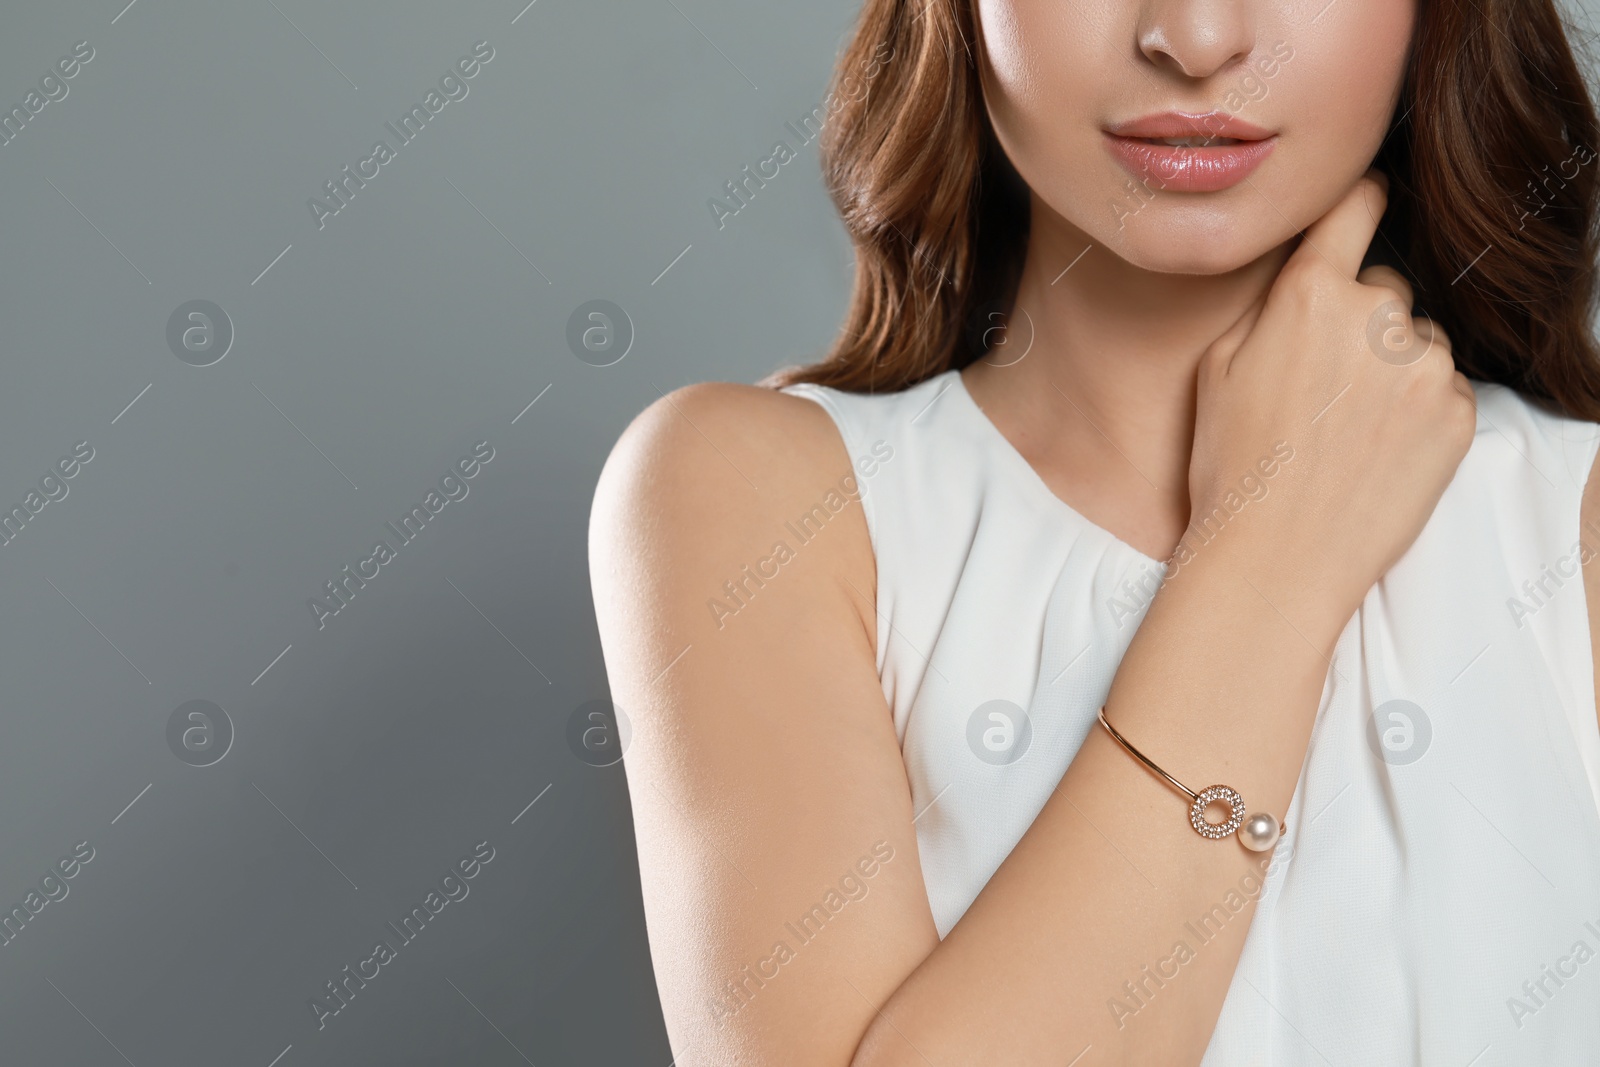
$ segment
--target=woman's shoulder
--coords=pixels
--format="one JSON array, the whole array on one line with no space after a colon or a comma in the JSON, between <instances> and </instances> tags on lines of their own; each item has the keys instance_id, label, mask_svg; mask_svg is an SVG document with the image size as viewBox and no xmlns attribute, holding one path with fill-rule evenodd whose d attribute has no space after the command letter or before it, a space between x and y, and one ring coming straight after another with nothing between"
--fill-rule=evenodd
<instances>
[{"instance_id":1,"label":"woman's shoulder","mask_svg":"<svg viewBox=\"0 0 1600 1067\"><path fill-rule=\"evenodd\" d=\"M801 397L769 387L725 382L703 382L680 387L654 400L630 422L611 451L601 478L602 492L645 495L645 502L670 507L679 493L732 492L741 487L753 497L779 498L800 485L849 466L836 428L822 407Z\"/></svg>"},{"instance_id":2,"label":"woman's shoulder","mask_svg":"<svg viewBox=\"0 0 1600 1067\"><path fill-rule=\"evenodd\" d=\"M795 540L784 528L851 481L851 458L830 413L812 401L770 387L707 381L661 395L632 420L611 451L597 484L589 525L591 575L598 599L603 592L622 600L642 597L673 613L682 604L703 615L707 598L737 605L744 601L725 592L727 584L755 589L742 575L772 558L775 544ZM838 532L809 543L805 568L838 588L874 589L874 563L869 537L859 508L846 508L828 525ZM861 605L865 619L873 619L872 603Z\"/></svg>"},{"instance_id":3,"label":"woman's shoulder","mask_svg":"<svg viewBox=\"0 0 1600 1067\"><path fill-rule=\"evenodd\" d=\"M808 382L776 387L710 381L679 388L650 404L625 430L606 462L595 508L634 505L668 516L679 515L691 528L715 515L718 520L738 519L728 513L733 502L748 499L801 514L812 509L820 493L838 492L863 501L869 536L873 512L863 484L893 451L890 442L915 423L927 430L939 417L927 414L938 398L953 387L950 371L895 390L865 392ZM709 513L684 503L710 494L730 503Z\"/></svg>"}]
</instances>

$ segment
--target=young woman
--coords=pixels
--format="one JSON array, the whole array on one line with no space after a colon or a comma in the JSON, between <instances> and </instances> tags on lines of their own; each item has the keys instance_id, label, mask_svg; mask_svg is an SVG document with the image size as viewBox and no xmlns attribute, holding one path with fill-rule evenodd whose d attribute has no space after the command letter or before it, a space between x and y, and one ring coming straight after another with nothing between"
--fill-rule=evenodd
<instances>
[{"instance_id":1,"label":"young woman","mask_svg":"<svg viewBox=\"0 0 1600 1067\"><path fill-rule=\"evenodd\" d=\"M858 252L855 292L845 327L826 359L754 386L698 384L653 403L624 434L601 477L591 522L592 581L613 696L634 728L626 760L655 973L678 1064L1085 1064L1560 1064L1592 1062L1600 1035L1600 748L1591 635L1600 631L1600 489L1595 488L1600 362L1588 329L1595 257L1597 118L1550 0L869 0L838 70L824 148L826 179Z\"/></svg>"}]
</instances>

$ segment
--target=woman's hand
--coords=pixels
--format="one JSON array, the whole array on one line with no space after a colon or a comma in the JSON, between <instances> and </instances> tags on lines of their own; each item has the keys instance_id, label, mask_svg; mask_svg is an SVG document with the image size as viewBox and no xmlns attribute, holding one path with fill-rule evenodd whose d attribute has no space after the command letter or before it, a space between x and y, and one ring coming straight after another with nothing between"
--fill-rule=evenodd
<instances>
[{"instance_id":1,"label":"woman's hand","mask_svg":"<svg viewBox=\"0 0 1600 1067\"><path fill-rule=\"evenodd\" d=\"M1259 856L1194 834L1173 791L1093 729L1025 832L946 936L938 936L919 857L917 822L943 796L915 800L877 664L876 560L863 508L854 503L762 585L745 589L734 618L707 609L783 536L784 523L854 475L853 458L823 409L804 399L742 386L696 386L660 400L635 422L606 463L591 517L591 574L612 696L635 721L625 765L639 848L640 881L665 1021L680 1063L893 1067L972 1063L1059 1064L1094 1048L1084 1062L1198 1064L1224 1004L1252 920L1254 895L1131 1023L1107 1005L1172 950L1174 933L1260 875ZM1431 352L1406 367L1367 348L1367 322L1393 298L1409 309L1409 292L1381 271L1354 277L1381 210L1381 185L1366 181L1309 231L1268 295L1205 355L1189 484L1196 517L1221 506L1279 440L1295 452L1198 553L1194 573L1163 586L1127 647L1106 700L1107 715L1137 743L1149 738L1180 780L1227 781L1261 811L1288 810L1329 666L1301 637L1337 633L1374 579L1413 540L1467 447L1473 406L1436 329ZM851 870L874 870L871 887L835 918L818 901ZM808 915L822 936L795 936Z\"/></svg>"},{"instance_id":2,"label":"woman's hand","mask_svg":"<svg viewBox=\"0 0 1600 1067\"><path fill-rule=\"evenodd\" d=\"M1366 593L1417 537L1471 443L1476 422L1472 389L1454 366L1449 338L1432 320L1411 317L1412 288L1395 270L1379 266L1357 272L1387 202L1387 178L1374 169L1356 183L1344 198L1307 230L1267 294L1206 351L1200 365L1195 436L1189 478L1192 519L1176 561L1179 568L1216 550L1231 557L1263 595L1297 622L1309 622L1331 641L1347 622ZM1246 494L1260 503L1240 505Z\"/></svg>"}]
</instances>

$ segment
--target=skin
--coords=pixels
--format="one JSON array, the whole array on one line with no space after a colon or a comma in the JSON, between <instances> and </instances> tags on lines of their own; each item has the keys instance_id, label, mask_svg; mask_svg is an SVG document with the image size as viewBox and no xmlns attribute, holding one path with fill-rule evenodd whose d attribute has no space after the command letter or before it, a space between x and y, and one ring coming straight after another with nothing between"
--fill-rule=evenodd
<instances>
[{"instance_id":1,"label":"skin","mask_svg":"<svg viewBox=\"0 0 1600 1067\"><path fill-rule=\"evenodd\" d=\"M985 101L998 138L1033 193L1030 251L1002 353L965 374L968 389L1058 494L1150 556L1165 559L1190 518L1186 487L1195 408L1194 368L1200 352L1268 288L1291 251L1295 232L1328 210L1360 178L1377 152L1398 102L1416 5L1392 0L1341 0L1311 25L1328 0L1249 2L1052 3L1047 0L981 0L979 9ZM1106 124L1167 110L1206 113L1215 107L1277 134L1277 148L1246 181L1218 193L1180 194L1140 185L1100 144ZM1031 335L1041 338L1021 361L1014 353Z\"/></svg>"},{"instance_id":2,"label":"skin","mask_svg":"<svg viewBox=\"0 0 1600 1067\"><path fill-rule=\"evenodd\" d=\"M1279 440L1296 448L1264 505L1250 509L1160 588L1117 671L1106 713L1130 739L1154 738L1178 778L1230 782L1259 809L1283 813L1296 783L1334 642L1370 587L1413 541L1466 452L1476 426L1470 389L1453 367L1448 336L1423 318L1409 325L1428 353L1404 368L1373 357L1365 325L1380 306L1412 295L1393 271L1359 268L1386 202L1382 175L1365 176L1397 98L1414 9L1395 0L1341 0L1310 26L1325 0L1060 4L1045 0L981 0L985 96L1003 143L1034 192L1034 229L1017 303L1033 318L1032 344L1019 360L1004 349L963 372L974 398L1058 496L1119 537L1158 559L1178 551L1190 514L1205 514ZM1218 1018L1253 908L1231 921L1135 1019L1118 1028L1105 1003L1146 965L1169 955L1182 922L1221 901L1262 859L1232 841L1206 842L1188 827L1180 799L1096 729L1033 824L948 937L938 939L919 866L909 785L876 666L875 559L859 503L849 504L730 615L714 616L707 603L792 536L783 527L836 490L854 461L818 404L764 389L715 383L682 388L652 405L624 432L601 477L590 524L591 577L612 695L634 724L626 761L655 975L678 1064L926 1064L1197 1064ZM1216 194L1162 193L1121 224L1105 207L1129 179L1098 144L1101 124L1161 110L1216 107L1260 52L1284 39L1296 53L1241 115L1280 134L1280 144L1248 183ZM850 897L811 941L790 928L832 889ZM1592 478L1582 509L1600 544L1600 493ZM713 1007L731 981L750 993L733 1014ZM1585 567L1591 617L1600 611L1600 566Z\"/></svg>"}]
</instances>

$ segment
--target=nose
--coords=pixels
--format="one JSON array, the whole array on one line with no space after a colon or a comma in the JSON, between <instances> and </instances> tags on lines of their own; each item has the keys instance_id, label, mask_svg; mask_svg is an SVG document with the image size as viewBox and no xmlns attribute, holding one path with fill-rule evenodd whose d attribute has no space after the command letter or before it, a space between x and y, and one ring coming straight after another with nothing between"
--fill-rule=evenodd
<instances>
[{"instance_id":1,"label":"nose","mask_svg":"<svg viewBox=\"0 0 1600 1067\"><path fill-rule=\"evenodd\" d=\"M1248 56L1254 47L1256 35L1255 0L1146 0L1137 29L1138 47L1143 55L1154 64L1196 79L1205 78Z\"/></svg>"}]
</instances>

